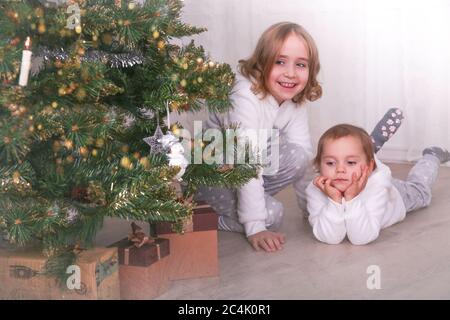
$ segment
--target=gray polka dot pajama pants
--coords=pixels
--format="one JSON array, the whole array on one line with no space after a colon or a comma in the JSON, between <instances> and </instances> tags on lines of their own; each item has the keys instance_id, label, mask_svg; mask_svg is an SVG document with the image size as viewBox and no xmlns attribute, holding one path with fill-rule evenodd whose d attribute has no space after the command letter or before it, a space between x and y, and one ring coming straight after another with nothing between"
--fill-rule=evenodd
<instances>
[{"instance_id":1,"label":"gray polka dot pajama pants","mask_svg":"<svg viewBox=\"0 0 450 320\"><path fill-rule=\"evenodd\" d=\"M440 162L437 157L430 155L425 155L416 163L410 171L405 181L397 179L393 179L393 185L399 190L405 205L407 213L408 212L426 207L430 204L432 196L431 191L432 191L432 187L437 178Z\"/></svg>"},{"instance_id":2,"label":"gray polka dot pajama pants","mask_svg":"<svg viewBox=\"0 0 450 320\"><path fill-rule=\"evenodd\" d=\"M277 193L293 183L300 209L306 209L306 200L305 191L306 187L313 177L312 163L307 154L301 146L294 144L286 143L279 146L279 167L277 172L272 175L263 175L265 194L265 201L267 213L265 222L266 226L269 230L277 230L282 221L283 213L283 204L273 197ZM210 204L219 216L219 230L244 233L244 226L239 221L237 213L237 195L235 189L231 189L212 187L201 187L196 195L195 200L203 200Z\"/></svg>"}]
</instances>

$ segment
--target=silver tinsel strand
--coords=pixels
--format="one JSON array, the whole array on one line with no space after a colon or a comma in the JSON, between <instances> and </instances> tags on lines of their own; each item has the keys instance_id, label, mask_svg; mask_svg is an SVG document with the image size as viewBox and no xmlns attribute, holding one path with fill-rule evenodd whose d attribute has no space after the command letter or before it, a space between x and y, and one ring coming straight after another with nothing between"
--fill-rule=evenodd
<instances>
[{"instance_id":1,"label":"silver tinsel strand","mask_svg":"<svg viewBox=\"0 0 450 320\"><path fill-rule=\"evenodd\" d=\"M105 64L112 68L127 68L132 67L135 65L142 64L144 59L140 53L108 53L97 50L87 50L85 54L81 58L81 62L100 62ZM48 62L52 60L64 60L68 59L69 55L63 48L56 50L51 50L45 47L40 47L33 55L31 72L33 76L39 73L44 67L45 62Z\"/></svg>"}]
</instances>

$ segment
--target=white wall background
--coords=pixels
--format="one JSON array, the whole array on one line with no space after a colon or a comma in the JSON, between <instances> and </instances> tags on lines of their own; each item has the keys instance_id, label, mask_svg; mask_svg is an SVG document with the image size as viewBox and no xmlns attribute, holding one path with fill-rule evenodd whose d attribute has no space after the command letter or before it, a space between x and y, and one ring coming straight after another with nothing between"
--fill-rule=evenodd
<instances>
[{"instance_id":1,"label":"white wall background","mask_svg":"<svg viewBox=\"0 0 450 320\"><path fill-rule=\"evenodd\" d=\"M206 27L208 31L194 38L197 44L202 44L215 60L228 63L235 67L239 59L249 57L261 33L272 24L281 21L291 21L303 25L315 39L318 46L322 68L319 78L324 90L324 95L320 100L308 104L311 131L314 144L327 128L341 122L352 123L363 127L370 131L389 106L399 106L406 112L403 126L379 154L381 159L399 161L414 160L419 157L423 148L430 145L438 145L450 149L450 76L450 1L446 0L243 0L184 0L183 21L198 26Z\"/></svg>"}]
</instances>

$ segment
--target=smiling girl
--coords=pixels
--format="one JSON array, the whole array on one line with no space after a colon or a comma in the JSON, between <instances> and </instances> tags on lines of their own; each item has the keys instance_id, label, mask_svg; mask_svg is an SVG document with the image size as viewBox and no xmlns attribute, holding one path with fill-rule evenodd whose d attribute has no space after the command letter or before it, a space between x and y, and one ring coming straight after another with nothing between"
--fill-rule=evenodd
<instances>
[{"instance_id":1,"label":"smiling girl","mask_svg":"<svg viewBox=\"0 0 450 320\"><path fill-rule=\"evenodd\" d=\"M276 129L279 139L272 139L269 144L270 162L276 162L278 170L270 175L262 172L239 189L233 190L222 188L204 188L197 194L197 200L205 200L219 213L219 229L244 233L255 250L276 251L281 249L285 240L284 235L274 231L279 227L283 214L283 205L272 196L293 183L300 203L305 208L305 188L310 179L312 152L306 107L301 106L306 102L319 99L322 94L322 89L316 78L320 68L318 51L313 39L304 28L297 24L283 21L272 26L262 34L252 55L246 60L239 61L239 69L231 96L232 110L225 114L211 114L206 124L207 128L219 128L237 124L241 133L249 130L257 134L262 131Z\"/></svg>"}]
</instances>

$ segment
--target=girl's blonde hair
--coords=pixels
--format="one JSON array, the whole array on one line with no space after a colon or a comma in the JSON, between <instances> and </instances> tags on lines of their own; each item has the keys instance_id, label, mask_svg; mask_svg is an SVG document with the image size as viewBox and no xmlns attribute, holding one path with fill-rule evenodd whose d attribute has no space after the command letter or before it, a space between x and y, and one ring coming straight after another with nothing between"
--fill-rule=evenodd
<instances>
[{"instance_id":1,"label":"girl's blonde hair","mask_svg":"<svg viewBox=\"0 0 450 320\"><path fill-rule=\"evenodd\" d=\"M304 89L292 99L295 103L303 104L305 100L314 101L320 98L322 94L322 89L317 80L317 75L320 69L318 50L314 41L310 34L301 26L297 24L289 22L282 22L273 25L266 30L261 36L253 53L249 59L239 61L239 69L242 74L253 82L252 90L256 94L261 94L264 98L269 92L266 82L272 68L284 42L290 34L295 34L305 41L308 51L308 60L309 76L308 81Z\"/></svg>"},{"instance_id":2,"label":"girl's blonde hair","mask_svg":"<svg viewBox=\"0 0 450 320\"><path fill-rule=\"evenodd\" d=\"M374 149L372 140L369 134L363 129L359 127L348 124L339 124L328 129L320 138L318 144L316 158L312 161L316 169L320 169L320 164L323 153L324 145L326 141L330 140L332 141L341 138L349 136L355 137L361 141L362 148L367 160L367 164L369 164L373 161L374 165L374 169L376 168L374 156Z\"/></svg>"}]
</instances>

